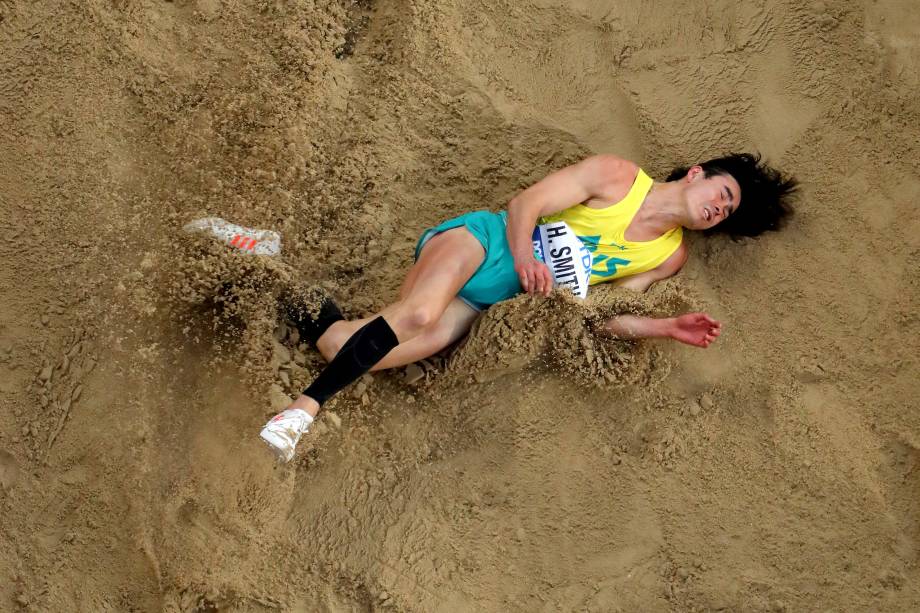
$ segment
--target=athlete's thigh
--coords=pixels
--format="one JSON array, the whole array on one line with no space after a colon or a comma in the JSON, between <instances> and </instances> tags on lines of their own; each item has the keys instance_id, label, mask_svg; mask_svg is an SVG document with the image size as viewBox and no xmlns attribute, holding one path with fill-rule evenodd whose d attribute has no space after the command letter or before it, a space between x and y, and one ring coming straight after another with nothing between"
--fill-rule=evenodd
<instances>
[{"instance_id":1,"label":"athlete's thigh","mask_svg":"<svg viewBox=\"0 0 920 613\"><path fill-rule=\"evenodd\" d=\"M403 366L434 355L466 335L480 313L458 298L454 298L448 305L440 319L421 334L398 346L392 350L379 362L371 370L379 370Z\"/></svg>"},{"instance_id":2,"label":"athlete's thigh","mask_svg":"<svg viewBox=\"0 0 920 613\"><path fill-rule=\"evenodd\" d=\"M428 303L432 301L442 304L444 308L474 274L485 258L485 251L481 243L464 227L458 227L438 234L427 241L401 287L400 299Z\"/></svg>"}]
</instances>

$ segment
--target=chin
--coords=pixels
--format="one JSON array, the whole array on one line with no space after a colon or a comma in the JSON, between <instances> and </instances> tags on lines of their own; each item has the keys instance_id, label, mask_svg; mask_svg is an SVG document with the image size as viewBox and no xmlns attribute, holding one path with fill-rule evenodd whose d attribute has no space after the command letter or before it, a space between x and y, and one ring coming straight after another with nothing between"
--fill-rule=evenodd
<instances>
[{"instance_id":1,"label":"chin","mask_svg":"<svg viewBox=\"0 0 920 613\"><path fill-rule=\"evenodd\" d=\"M704 209L700 209L697 223L698 229L707 229L710 225L711 222L706 219Z\"/></svg>"}]
</instances>

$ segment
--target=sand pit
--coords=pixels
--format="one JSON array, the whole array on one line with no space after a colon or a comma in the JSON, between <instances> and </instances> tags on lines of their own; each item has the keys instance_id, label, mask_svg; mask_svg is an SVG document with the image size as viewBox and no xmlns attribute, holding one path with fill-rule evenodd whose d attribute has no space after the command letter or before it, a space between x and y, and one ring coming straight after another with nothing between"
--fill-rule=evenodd
<instances>
[{"instance_id":1,"label":"sand pit","mask_svg":"<svg viewBox=\"0 0 920 613\"><path fill-rule=\"evenodd\" d=\"M557 2L144 0L60 3L0 1L0 329L0 611L907 611L920 609L920 412L918 398L920 134L920 12L907 0L644 3L637 0ZM598 151L635 159L658 180L677 164L753 147L798 177L803 185L796 218L787 230L752 240L693 237L690 261L678 276L639 298L607 287L580 303L561 295L544 300L521 297L488 311L466 343L431 364L413 385L399 372L370 374L330 403L290 465L278 466L256 438L265 418L316 373L322 359L279 324L274 297L293 283L326 287L354 317L370 314L394 298L421 230L470 209L501 209L517 191L555 169ZM724 336L707 351L656 343L635 346L596 339L590 323L609 311L668 312L704 307L724 322ZM181 237L182 224L208 214L283 234L281 260L247 259Z\"/></svg>"}]
</instances>

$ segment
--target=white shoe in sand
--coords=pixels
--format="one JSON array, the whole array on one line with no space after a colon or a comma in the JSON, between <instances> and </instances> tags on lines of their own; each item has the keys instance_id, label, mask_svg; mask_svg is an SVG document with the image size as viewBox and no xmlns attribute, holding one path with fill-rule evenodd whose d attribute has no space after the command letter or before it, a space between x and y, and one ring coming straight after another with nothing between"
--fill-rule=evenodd
<instances>
[{"instance_id":1,"label":"white shoe in sand","mask_svg":"<svg viewBox=\"0 0 920 613\"><path fill-rule=\"evenodd\" d=\"M208 217L195 220L182 227L184 231L190 233L202 232L207 233L228 245L244 253L259 255L275 256L281 254L281 239L280 234L274 231L249 228L237 225L216 217Z\"/></svg>"},{"instance_id":2,"label":"white shoe in sand","mask_svg":"<svg viewBox=\"0 0 920 613\"><path fill-rule=\"evenodd\" d=\"M287 462L293 458L296 445L303 434L307 432L309 427L313 421L313 417L301 409L288 409L274 417L263 427L260 436L274 452L280 461Z\"/></svg>"}]
</instances>

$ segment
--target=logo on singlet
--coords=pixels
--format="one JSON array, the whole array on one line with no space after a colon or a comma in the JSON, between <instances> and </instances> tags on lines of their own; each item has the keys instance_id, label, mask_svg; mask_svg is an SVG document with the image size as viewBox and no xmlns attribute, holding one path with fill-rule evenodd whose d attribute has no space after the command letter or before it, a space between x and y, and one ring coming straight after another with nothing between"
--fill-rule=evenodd
<instances>
[{"instance_id":1,"label":"logo on singlet","mask_svg":"<svg viewBox=\"0 0 920 613\"><path fill-rule=\"evenodd\" d=\"M592 236L579 236L579 238L592 255L592 275L605 278L614 277L619 271L619 267L625 267L632 263L630 260L615 257L597 253L600 239L600 235ZM623 250L627 248L613 243L611 245Z\"/></svg>"}]
</instances>

